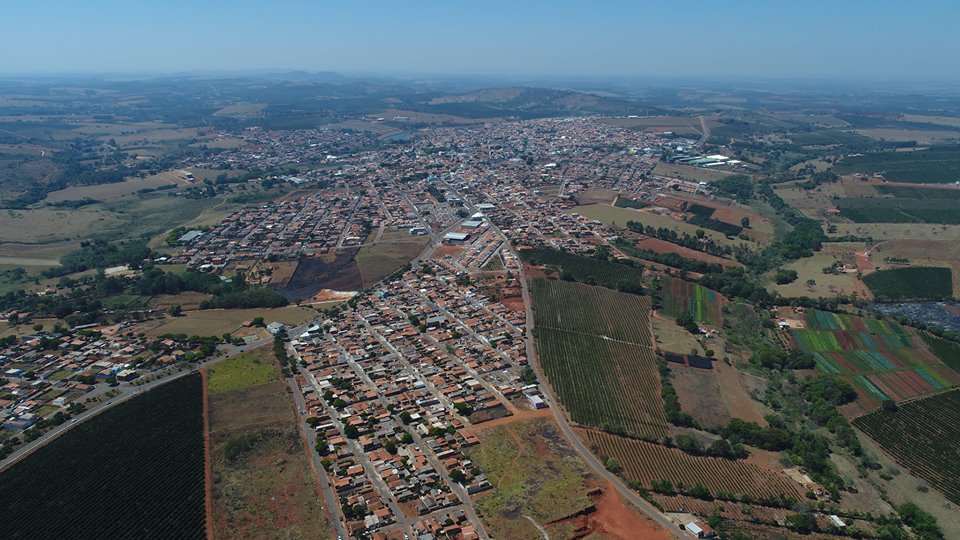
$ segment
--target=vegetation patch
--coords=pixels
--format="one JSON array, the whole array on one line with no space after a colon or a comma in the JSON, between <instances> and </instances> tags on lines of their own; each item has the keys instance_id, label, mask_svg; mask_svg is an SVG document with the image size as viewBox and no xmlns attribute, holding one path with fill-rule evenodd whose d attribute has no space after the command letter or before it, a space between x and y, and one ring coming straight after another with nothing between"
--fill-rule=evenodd
<instances>
[{"instance_id":1,"label":"vegetation patch","mask_svg":"<svg viewBox=\"0 0 960 540\"><path fill-rule=\"evenodd\" d=\"M255 350L219 363L208 369L208 391L212 394L220 393L264 383L279 376L279 369L270 354L270 349L265 346Z\"/></svg>"},{"instance_id":2,"label":"vegetation patch","mask_svg":"<svg viewBox=\"0 0 960 540\"><path fill-rule=\"evenodd\" d=\"M904 299L942 299L951 297L953 290L953 278L951 269L942 267L910 267L903 268L880 270L864 276L863 280L877 299L899 300Z\"/></svg>"}]
</instances>

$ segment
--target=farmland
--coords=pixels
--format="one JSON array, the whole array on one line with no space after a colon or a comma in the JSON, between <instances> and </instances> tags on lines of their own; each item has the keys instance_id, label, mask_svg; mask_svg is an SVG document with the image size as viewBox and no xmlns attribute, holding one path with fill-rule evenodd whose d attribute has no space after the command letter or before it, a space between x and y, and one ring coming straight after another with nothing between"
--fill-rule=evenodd
<instances>
[{"instance_id":1,"label":"farmland","mask_svg":"<svg viewBox=\"0 0 960 540\"><path fill-rule=\"evenodd\" d=\"M520 251L521 258L529 264L542 265L558 268L563 276L579 282L594 284L610 288L617 288L638 291L642 289L642 269L627 265L548 249L540 248Z\"/></svg>"},{"instance_id":2,"label":"farmland","mask_svg":"<svg viewBox=\"0 0 960 540\"><path fill-rule=\"evenodd\" d=\"M921 396L960 384L960 375L945 365L927 349L921 340L896 323L812 310L806 314L806 329L792 329L791 334L794 346L803 351L812 353L821 371L839 376L851 383L868 402L877 403L889 399L899 402Z\"/></svg>"},{"instance_id":3,"label":"farmland","mask_svg":"<svg viewBox=\"0 0 960 540\"><path fill-rule=\"evenodd\" d=\"M546 375L574 422L583 425L641 437L660 438L667 434L667 424L660 393L659 377L653 352L650 346L649 299L583 285L539 279L532 282L537 352Z\"/></svg>"},{"instance_id":4,"label":"farmland","mask_svg":"<svg viewBox=\"0 0 960 540\"><path fill-rule=\"evenodd\" d=\"M876 271L863 277L864 282L877 298L894 300L907 299L936 299L951 298L953 291L953 276L950 268L926 267L911 267Z\"/></svg>"},{"instance_id":5,"label":"farmland","mask_svg":"<svg viewBox=\"0 0 960 540\"><path fill-rule=\"evenodd\" d=\"M960 429L954 420L960 415L960 390L954 390L900 405L896 411L879 410L856 419L853 424L877 442L901 464L942 492L952 502L960 505L960 461L956 451L960 443Z\"/></svg>"},{"instance_id":6,"label":"farmland","mask_svg":"<svg viewBox=\"0 0 960 540\"><path fill-rule=\"evenodd\" d=\"M859 172L869 174L880 172L888 180L916 183L949 183L960 179L960 145L933 147L912 152L901 152L891 151L865 154L846 158L837 164L836 171L841 174Z\"/></svg>"},{"instance_id":7,"label":"farmland","mask_svg":"<svg viewBox=\"0 0 960 540\"><path fill-rule=\"evenodd\" d=\"M623 468L623 475L628 479L648 487L654 482L668 480L675 486L681 484L688 489L698 484L702 485L715 495L722 493L733 496L747 495L755 500L765 498L774 498L781 495L798 498L798 486L783 474L743 461L712 457L691 456L678 449L617 436L593 430L585 430L586 438L599 456L616 459Z\"/></svg>"},{"instance_id":8,"label":"farmland","mask_svg":"<svg viewBox=\"0 0 960 540\"><path fill-rule=\"evenodd\" d=\"M932 353L938 357L944 363L956 371L960 372L960 345L954 342L925 333L921 333L921 337L927 345Z\"/></svg>"},{"instance_id":9,"label":"farmland","mask_svg":"<svg viewBox=\"0 0 960 540\"><path fill-rule=\"evenodd\" d=\"M0 242L10 242L36 244L85 238L119 224L119 219L111 213L95 210L51 209L41 209L37 210L7 210L0 212Z\"/></svg>"},{"instance_id":10,"label":"farmland","mask_svg":"<svg viewBox=\"0 0 960 540\"><path fill-rule=\"evenodd\" d=\"M102 413L75 427L51 443L41 448L0 476L0 487L8 494L18 494L5 502L8 513L3 528L5 538L193 538L204 539L204 459L201 378L194 374L179 379Z\"/></svg>"},{"instance_id":11,"label":"farmland","mask_svg":"<svg viewBox=\"0 0 960 540\"><path fill-rule=\"evenodd\" d=\"M664 313L676 317L685 312L690 313L696 321L718 326L722 326L722 318L721 309L725 299L721 294L694 283L665 276L661 281L661 295Z\"/></svg>"},{"instance_id":12,"label":"farmland","mask_svg":"<svg viewBox=\"0 0 960 540\"><path fill-rule=\"evenodd\" d=\"M920 223L943 224L960 224L960 215L956 211L956 201L949 199L934 199L930 198L920 199L861 198L857 199L842 199L836 203L841 215L857 223Z\"/></svg>"}]
</instances>

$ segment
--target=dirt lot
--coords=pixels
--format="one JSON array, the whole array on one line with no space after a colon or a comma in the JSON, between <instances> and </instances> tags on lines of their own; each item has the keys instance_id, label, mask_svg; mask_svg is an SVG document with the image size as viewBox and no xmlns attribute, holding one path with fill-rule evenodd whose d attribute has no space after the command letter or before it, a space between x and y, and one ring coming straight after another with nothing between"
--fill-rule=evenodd
<instances>
[{"instance_id":1,"label":"dirt lot","mask_svg":"<svg viewBox=\"0 0 960 540\"><path fill-rule=\"evenodd\" d=\"M366 289L392 273L400 267L419 255L426 245L427 240L420 241L389 243L382 243L361 247L356 259L362 277L363 285Z\"/></svg>"},{"instance_id":2,"label":"dirt lot","mask_svg":"<svg viewBox=\"0 0 960 540\"><path fill-rule=\"evenodd\" d=\"M652 251L656 253L674 253L688 259L697 260L713 264L719 264L725 267L742 267L743 265L739 262L712 255L674 244L656 238L648 237L637 242L636 247L640 249Z\"/></svg>"},{"instance_id":3,"label":"dirt lot","mask_svg":"<svg viewBox=\"0 0 960 540\"><path fill-rule=\"evenodd\" d=\"M297 425L288 386L276 370L272 381L209 395L212 481L212 524L215 538L323 538L329 534L321 497ZM215 384L216 373L212 371L210 384Z\"/></svg>"},{"instance_id":4,"label":"dirt lot","mask_svg":"<svg viewBox=\"0 0 960 540\"><path fill-rule=\"evenodd\" d=\"M691 414L700 425L713 428L719 428L727 425L731 417L727 404L723 398L716 377L715 370L700 369L672 364L668 364L670 368L670 379L677 393L682 411Z\"/></svg>"},{"instance_id":5,"label":"dirt lot","mask_svg":"<svg viewBox=\"0 0 960 540\"><path fill-rule=\"evenodd\" d=\"M277 291L289 299L294 300L309 298L322 289L330 289L340 291L359 291L363 289L363 278L356 261L357 249L340 249L333 256L306 258L301 261L286 287Z\"/></svg>"}]
</instances>

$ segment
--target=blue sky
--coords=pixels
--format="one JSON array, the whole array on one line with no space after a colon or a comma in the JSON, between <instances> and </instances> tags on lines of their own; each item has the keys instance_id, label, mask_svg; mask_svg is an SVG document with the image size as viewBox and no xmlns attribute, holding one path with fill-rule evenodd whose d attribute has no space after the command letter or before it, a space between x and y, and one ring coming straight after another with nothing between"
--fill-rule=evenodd
<instances>
[{"instance_id":1,"label":"blue sky","mask_svg":"<svg viewBox=\"0 0 960 540\"><path fill-rule=\"evenodd\" d=\"M196 70L291 69L430 74L579 75L817 78L955 81L960 79L960 1L784 1L495 1L329 1L113 0L20 2L5 2L0 37L0 73L120 72L157 73Z\"/></svg>"}]
</instances>

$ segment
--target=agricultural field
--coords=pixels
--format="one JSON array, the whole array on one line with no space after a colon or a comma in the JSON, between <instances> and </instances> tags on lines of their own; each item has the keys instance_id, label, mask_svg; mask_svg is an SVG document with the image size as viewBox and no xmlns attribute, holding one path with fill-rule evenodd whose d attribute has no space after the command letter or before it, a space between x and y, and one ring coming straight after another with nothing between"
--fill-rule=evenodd
<instances>
[{"instance_id":1,"label":"agricultural field","mask_svg":"<svg viewBox=\"0 0 960 540\"><path fill-rule=\"evenodd\" d=\"M182 186L188 183L174 173L161 173L143 178L131 178L122 182L96 185L74 186L51 192L47 196L42 202L47 203L81 200L87 198L103 201L129 195L143 189L155 189L166 186Z\"/></svg>"},{"instance_id":2,"label":"agricultural field","mask_svg":"<svg viewBox=\"0 0 960 540\"><path fill-rule=\"evenodd\" d=\"M662 277L660 294L664 313L674 318L685 312L690 313L696 321L719 327L722 327L722 307L726 299L720 294L698 284L670 277Z\"/></svg>"},{"instance_id":3,"label":"agricultural field","mask_svg":"<svg viewBox=\"0 0 960 540\"><path fill-rule=\"evenodd\" d=\"M632 266L544 248L520 250L519 255L526 263L534 265L543 265L557 269L563 277L569 277L576 281L594 284L609 288L619 288L639 291L642 287L643 270Z\"/></svg>"},{"instance_id":4,"label":"agricultural field","mask_svg":"<svg viewBox=\"0 0 960 540\"><path fill-rule=\"evenodd\" d=\"M721 257L675 244L667 241L652 237L646 237L634 243L634 246L638 249L663 254L673 253L687 259L704 262L710 264L717 264L726 267L742 267L742 264L734 260Z\"/></svg>"},{"instance_id":5,"label":"agricultural field","mask_svg":"<svg viewBox=\"0 0 960 540\"><path fill-rule=\"evenodd\" d=\"M949 183L960 180L960 146L952 145L944 145L911 152L888 151L848 157L837 163L835 169L838 174L848 174L858 172L867 174L882 173L887 180L914 183Z\"/></svg>"},{"instance_id":6,"label":"agricultural field","mask_svg":"<svg viewBox=\"0 0 960 540\"><path fill-rule=\"evenodd\" d=\"M956 212L956 200L927 198L923 199L901 198L860 198L856 199L841 199L836 205L842 216L856 223L905 223L956 224L960 223L960 213Z\"/></svg>"},{"instance_id":7,"label":"agricultural field","mask_svg":"<svg viewBox=\"0 0 960 540\"><path fill-rule=\"evenodd\" d=\"M655 167L653 171L654 175L696 182L711 182L723 179L736 173L714 169L710 169L693 166L660 162Z\"/></svg>"},{"instance_id":8,"label":"agricultural field","mask_svg":"<svg viewBox=\"0 0 960 540\"><path fill-rule=\"evenodd\" d=\"M675 486L682 483L688 489L698 484L703 485L713 494L746 495L754 499L773 498L782 495L800 499L799 487L783 473L744 461L712 457L692 456L678 449L613 435L593 430L583 430L584 437L599 456L616 459L622 468L624 477L649 488L654 481L668 480Z\"/></svg>"},{"instance_id":9,"label":"agricultural field","mask_svg":"<svg viewBox=\"0 0 960 540\"><path fill-rule=\"evenodd\" d=\"M914 223L835 223L834 225L838 230L830 236L842 236L851 235L871 238L876 242L907 239L918 240L932 240L953 241L960 240L960 225L949 225Z\"/></svg>"},{"instance_id":10,"label":"agricultural field","mask_svg":"<svg viewBox=\"0 0 960 540\"><path fill-rule=\"evenodd\" d=\"M921 339L897 323L820 311L812 310L806 313L806 329L791 329L791 339L795 347L813 355L820 371L838 376L850 382L864 401L867 409L885 400L902 401L918 397L960 384L960 375L941 362L925 345Z\"/></svg>"},{"instance_id":11,"label":"agricultural field","mask_svg":"<svg viewBox=\"0 0 960 540\"><path fill-rule=\"evenodd\" d=\"M960 444L960 424L952 420L960 417L960 390L954 390L900 405L895 411L879 410L854 420L854 425L874 440L900 464L941 492L953 503L960 504L960 460L957 455L957 449Z\"/></svg>"},{"instance_id":12,"label":"agricultural field","mask_svg":"<svg viewBox=\"0 0 960 540\"><path fill-rule=\"evenodd\" d=\"M195 373L171 382L106 411L74 427L57 439L36 451L0 476L0 489L9 495L4 506L9 513L4 519L3 536L10 539L61 538L205 538L204 475L204 454L201 376Z\"/></svg>"},{"instance_id":13,"label":"agricultural field","mask_svg":"<svg viewBox=\"0 0 960 540\"><path fill-rule=\"evenodd\" d=\"M960 345L954 342L925 333L920 333L921 337L927 345L931 352L947 365L956 371L960 372Z\"/></svg>"},{"instance_id":14,"label":"agricultural field","mask_svg":"<svg viewBox=\"0 0 960 540\"><path fill-rule=\"evenodd\" d=\"M659 376L653 351L650 347L649 299L590 286L537 278L531 285L534 311L536 344L540 363L551 385L575 423L640 437L659 438L667 435L667 424L660 392Z\"/></svg>"},{"instance_id":15,"label":"agricultural field","mask_svg":"<svg viewBox=\"0 0 960 540\"><path fill-rule=\"evenodd\" d=\"M316 476L311 466L299 432L288 385L281 375L272 347L268 345L217 365L208 372L211 471L213 479L212 524L215 538L324 538L329 534Z\"/></svg>"},{"instance_id":16,"label":"agricultural field","mask_svg":"<svg viewBox=\"0 0 960 540\"><path fill-rule=\"evenodd\" d=\"M878 299L898 300L907 299L945 299L953 296L953 276L950 268L934 267L910 267L881 270L868 274L863 277L864 282Z\"/></svg>"},{"instance_id":17,"label":"agricultural field","mask_svg":"<svg viewBox=\"0 0 960 540\"><path fill-rule=\"evenodd\" d=\"M687 117L681 116L650 116L648 117L620 117L602 118L600 121L608 125L629 129L634 129L654 133L671 132L681 134L688 134L699 138L702 128L700 118L691 116ZM709 117L704 120L710 125L716 125L716 117Z\"/></svg>"},{"instance_id":18,"label":"agricultural field","mask_svg":"<svg viewBox=\"0 0 960 540\"><path fill-rule=\"evenodd\" d=\"M382 243L362 246L356 257L356 262L362 275L364 289L370 287L416 257L425 247L427 240L414 241L391 243Z\"/></svg>"}]
</instances>

